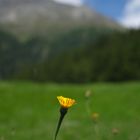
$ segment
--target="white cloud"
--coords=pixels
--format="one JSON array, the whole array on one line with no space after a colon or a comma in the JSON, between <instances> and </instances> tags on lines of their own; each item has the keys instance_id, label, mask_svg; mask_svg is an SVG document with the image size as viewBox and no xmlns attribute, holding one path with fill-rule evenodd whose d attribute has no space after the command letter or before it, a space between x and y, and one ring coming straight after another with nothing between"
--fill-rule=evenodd
<instances>
[{"instance_id":1,"label":"white cloud","mask_svg":"<svg viewBox=\"0 0 140 140\"><path fill-rule=\"evenodd\" d=\"M127 27L138 28L140 27L140 0L127 0L127 3L124 10L123 16L120 20L120 21L123 25Z\"/></svg>"},{"instance_id":2,"label":"white cloud","mask_svg":"<svg viewBox=\"0 0 140 140\"><path fill-rule=\"evenodd\" d=\"M62 3L76 6L81 6L83 2L82 1L84 0L53 0L60 3Z\"/></svg>"}]
</instances>

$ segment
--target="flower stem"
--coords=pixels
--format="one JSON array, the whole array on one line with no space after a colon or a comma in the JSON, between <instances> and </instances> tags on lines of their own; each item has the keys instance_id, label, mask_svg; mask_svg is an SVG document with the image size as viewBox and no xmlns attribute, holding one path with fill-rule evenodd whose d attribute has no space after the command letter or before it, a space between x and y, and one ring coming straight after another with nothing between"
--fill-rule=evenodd
<instances>
[{"instance_id":1,"label":"flower stem","mask_svg":"<svg viewBox=\"0 0 140 140\"><path fill-rule=\"evenodd\" d=\"M63 120L65 115L66 115L67 111L67 108L65 108L61 107L60 110L60 116L59 120L55 134L54 140L56 140L57 136L58 133Z\"/></svg>"},{"instance_id":2,"label":"flower stem","mask_svg":"<svg viewBox=\"0 0 140 140\"><path fill-rule=\"evenodd\" d=\"M90 117L91 113L90 103L89 99L86 99L86 103L85 104L87 113Z\"/></svg>"}]
</instances>

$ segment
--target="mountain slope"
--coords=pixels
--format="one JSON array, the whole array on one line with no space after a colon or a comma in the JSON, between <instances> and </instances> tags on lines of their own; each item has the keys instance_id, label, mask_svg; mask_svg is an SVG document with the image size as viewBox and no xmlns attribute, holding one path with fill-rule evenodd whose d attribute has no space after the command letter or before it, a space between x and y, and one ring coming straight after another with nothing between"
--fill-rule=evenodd
<instances>
[{"instance_id":1,"label":"mountain slope","mask_svg":"<svg viewBox=\"0 0 140 140\"><path fill-rule=\"evenodd\" d=\"M119 25L115 22L99 14L95 11L91 10L91 9L84 5L78 7L69 5L62 4L55 2L52 0L4 0L0 0L0 23L5 24L3 25L7 24L14 29L19 30L29 31L36 30L40 31L46 29L56 29L64 29L72 28L78 26L93 26L106 27L116 29L120 28L120 25Z\"/></svg>"}]
</instances>

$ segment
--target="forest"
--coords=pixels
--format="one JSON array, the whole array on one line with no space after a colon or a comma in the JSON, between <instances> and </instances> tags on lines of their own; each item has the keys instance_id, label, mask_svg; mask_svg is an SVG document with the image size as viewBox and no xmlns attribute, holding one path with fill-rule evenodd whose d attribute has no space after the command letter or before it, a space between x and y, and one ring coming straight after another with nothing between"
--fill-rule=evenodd
<instances>
[{"instance_id":1,"label":"forest","mask_svg":"<svg viewBox=\"0 0 140 140\"><path fill-rule=\"evenodd\" d=\"M71 31L54 36L48 37L50 35L33 35L23 40L18 38L17 36L10 33L1 29L0 32L0 80L28 80L40 82L79 83L88 83L98 81L108 81L115 82L135 80L140 80L140 30L132 30L116 31L103 29L101 30L93 28L79 28Z\"/></svg>"}]
</instances>

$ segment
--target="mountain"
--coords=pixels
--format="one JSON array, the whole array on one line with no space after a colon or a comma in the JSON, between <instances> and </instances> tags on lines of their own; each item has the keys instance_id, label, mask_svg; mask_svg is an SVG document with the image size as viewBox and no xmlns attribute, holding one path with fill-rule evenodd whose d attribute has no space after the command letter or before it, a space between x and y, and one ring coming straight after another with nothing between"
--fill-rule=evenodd
<instances>
[{"instance_id":1,"label":"mountain","mask_svg":"<svg viewBox=\"0 0 140 140\"><path fill-rule=\"evenodd\" d=\"M103 16L95 11L91 9L87 6L86 5L76 6L68 5L56 2L52 0L0 0L0 21L1 25L7 25L6 28L9 26L9 30L10 29L14 31L16 30L23 31L33 31L35 30L39 32L40 31L45 31L52 30L50 31L57 30L68 29L77 27L82 26L92 26L99 27L117 29L121 27L119 24L108 18Z\"/></svg>"},{"instance_id":2,"label":"mountain","mask_svg":"<svg viewBox=\"0 0 140 140\"><path fill-rule=\"evenodd\" d=\"M101 15L87 6L85 5L75 6L57 3L52 0L0 0L0 79L13 79L41 81L62 82L83 82L106 81L133 80L140 79L138 63L140 59L139 56L139 47L137 47L140 43L139 39L140 31L121 32L117 29L124 29L119 24Z\"/></svg>"}]
</instances>

